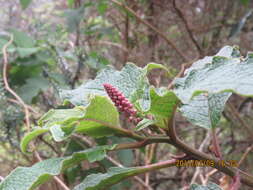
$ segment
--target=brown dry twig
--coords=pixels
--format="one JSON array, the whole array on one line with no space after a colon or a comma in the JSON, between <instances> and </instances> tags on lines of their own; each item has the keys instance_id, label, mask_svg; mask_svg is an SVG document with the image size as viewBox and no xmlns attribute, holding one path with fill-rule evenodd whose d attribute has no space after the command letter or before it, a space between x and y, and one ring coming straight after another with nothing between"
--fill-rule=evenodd
<instances>
[{"instance_id":1,"label":"brown dry twig","mask_svg":"<svg viewBox=\"0 0 253 190\"><path fill-rule=\"evenodd\" d=\"M27 106L17 93L9 86L7 74L8 58L7 53L7 49L9 45L13 42L13 36L14 35L10 34L10 40L4 45L2 49L3 57L3 76L4 86L6 90L16 98L16 99L24 109L25 115L25 119L28 133L30 130L30 125L29 114L29 110Z\"/></svg>"},{"instance_id":2,"label":"brown dry twig","mask_svg":"<svg viewBox=\"0 0 253 190\"><path fill-rule=\"evenodd\" d=\"M242 156L239 162L238 163L238 168L246 158L249 153L253 150L253 144L252 146L248 147Z\"/></svg>"},{"instance_id":3,"label":"brown dry twig","mask_svg":"<svg viewBox=\"0 0 253 190\"><path fill-rule=\"evenodd\" d=\"M252 132L250 125L249 127L248 125L241 117L239 113L235 107L229 102L228 101L228 105L232 113L237 119L241 124L250 135L252 138L253 134L253 130Z\"/></svg>"},{"instance_id":4,"label":"brown dry twig","mask_svg":"<svg viewBox=\"0 0 253 190\"><path fill-rule=\"evenodd\" d=\"M140 17L137 13L126 5L122 3L117 1L118 0L110 0L110 1L119 6L123 8L130 13L140 22L152 30L156 33L170 45L182 58L185 62L189 61L189 59L176 45L176 44L169 39L168 38L166 35L154 26L145 20Z\"/></svg>"},{"instance_id":5,"label":"brown dry twig","mask_svg":"<svg viewBox=\"0 0 253 190\"><path fill-rule=\"evenodd\" d=\"M196 39L195 39L191 29L190 28L190 27L187 20L184 15L180 8L178 8L176 4L176 0L173 0L173 6L178 16L180 17L184 24L187 32L188 32L189 36L191 39L197 50L198 50L198 54L200 54L196 57L198 57L198 56L203 54L203 52L201 48Z\"/></svg>"}]
</instances>

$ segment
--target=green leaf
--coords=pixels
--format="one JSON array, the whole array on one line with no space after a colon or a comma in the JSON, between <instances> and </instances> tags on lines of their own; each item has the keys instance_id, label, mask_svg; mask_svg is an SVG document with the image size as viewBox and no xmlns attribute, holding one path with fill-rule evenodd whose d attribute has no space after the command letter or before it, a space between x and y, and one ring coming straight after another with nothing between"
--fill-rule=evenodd
<instances>
[{"instance_id":1,"label":"green leaf","mask_svg":"<svg viewBox=\"0 0 253 190\"><path fill-rule=\"evenodd\" d=\"M28 7L32 0L20 0L20 3L22 7L22 9L26 9Z\"/></svg>"},{"instance_id":2,"label":"green leaf","mask_svg":"<svg viewBox=\"0 0 253 190\"><path fill-rule=\"evenodd\" d=\"M97 9L100 14L104 14L106 11L108 7L108 2L105 0L101 0L98 2Z\"/></svg>"},{"instance_id":3,"label":"green leaf","mask_svg":"<svg viewBox=\"0 0 253 190\"><path fill-rule=\"evenodd\" d=\"M18 90L19 95L20 95L25 102L30 104L31 103L33 98L37 96L41 91L48 89L50 85L48 81L44 78L40 76L35 76L37 77L32 77L26 80L26 84L22 85Z\"/></svg>"},{"instance_id":4,"label":"green leaf","mask_svg":"<svg viewBox=\"0 0 253 190\"><path fill-rule=\"evenodd\" d=\"M116 133L116 131L107 127L110 126L118 127L120 126L119 121L119 114L116 108L111 101L111 100L106 97L96 96L94 97L93 97L89 105L86 109L86 111L83 122L82 120L76 128L75 131L79 133L83 133L93 137L98 137L109 136ZM89 120L84 120L87 119Z\"/></svg>"},{"instance_id":5,"label":"green leaf","mask_svg":"<svg viewBox=\"0 0 253 190\"><path fill-rule=\"evenodd\" d=\"M30 133L29 133L22 139L21 146L22 151L26 153L27 147L29 142L35 138L43 133L50 131L55 141L62 141L74 132L85 134L96 138L105 136L109 136L118 132L116 129L112 129L107 126L119 127L119 115L116 108L108 98L99 96L95 96L91 97L91 101L89 105L85 107L81 106L78 106L72 109L59 109L51 110L47 113L40 119L38 123L42 128L36 129Z\"/></svg>"},{"instance_id":6,"label":"green leaf","mask_svg":"<svg viewBox=\"0 0 253 190\"><path fill-rule=\"evenodd\" d=\"M125 166L127 167L132 165L134 158L133 150L129 149L125 149L123 150L119 150L116 152L118 160ZM130 143L134 141L133 140L128 138L112 136L113 137L109 137L108 140L111 141L112 144L126 143Z\"/></svg>"},{"instance_id":7,"label":"green leaf","mask_svg":"<svg viewBox=\"0 0 253 190\"><path fill-rule=\"evenodd\" d=\"M169 119L168 118L172 117L175 107L178 103L179 101L174 92L173 91L169 91L165 89L161 88L156 90L155 88L151 88L150 90L151 104L150 110L146 113L153 115L156 122L154 123L158 126L163 128L167 127L167 123L165 122Z\"/></svg>"},{"instance_id":8,"label":"green leaf","mask_svg":"<svg viewBox=\"0 0 253 190\"><path fill-rule=\"evenodd\" d=\"M74 5L74 0L67 0L68 7L73 7Z\"/></svg>"},{"instance_id":9,"label":"green leaf","mask_svg":"<svg viewBox=\"0 0 253 190\"><path fill-rule=\"evenodd\" d=\"M212 183L208 183L207 186L195 184L193 184L190 186L190 190L221 190L223 189L216 184Z\"/></svg>"},{"instance_id":10,"label":"green leaf","mask_svg":"<svg viewBox=\"0 0 253 190\"><path fill-rule=\"evenodd\" d=\"M209 129L213 127L216 127L220 120L222 112L228 99L231 95L231 93L227 92L215 94L201 95L203 94L193 97L189 104L186 104L181 107L180 110L185 117L192 123L201 127L203 127Z\"/></svg>"},{"instance_id":11,"label":"green leaf","mask_svg":"<svg viewBox=\"0 0 253 190\"><path fill-rule=\"evenodd\" d=\"M14 42L16 45L17 46L23 48L33 48L35 46L35 42L34 39L33 39L28 35L24 32L16 30L17 29L12 29L11 31L14 37Z\"/></svg>"},{"instance_id":12,"label":"green leaf","mask_svg":"<svg viewBox=\"0 0 253 190\"><path fill-rule=\"evenodd\" d=\"M193 64L190 68L185 71L185 77L176 79L175 84L176 89L174 91L183 103L183 104L180 110L187 119L194 124L208 129L217 126L226 102L231 95L230 91L246 95L250 93L248 91L244 94L248 85L247 83L253 83L249 73L252 71L253 66L250 62L250 57L241 60L240 53L236 47L225 46L214 56L209 56L202 59ZM206 92L205 95L201 93Z\"/></svg>"},{"instance_id":13,"label":"green leaf","mask_svg":"<svg viewBox=\"0 0 253 190\"><path fill-rule=\"evenodd\" d=\"M44 133L48 132L48 129L44 128L35 128L33 131L25 135L25 136L22 140L20 144L21 151L24 153L28 153L27 150L29 142L33 140L36 137Z\"/></svg>"},{"instance_id":14,"label":"green leaf","mask_svg":"<svg viewBox=\"0 0 253 190\"><path fill-rule=\"evenodd\" d=\"M202 67L198 69L194 68L187 72L185 77L176 80L176 88L175 92L180 99L183 103L187 103L195 96L200 94L204 92L210 93L229 92L233 92L245 96L253 96L253 80L252 76L253 72L253 54L250 52L246 58L238 57L237 53L235 58L232 54L232 57L214 56L211 63L207 63Z\"/></svg>"},{"instance_id":15,"label":"green leaf","mask_svg":"<svg viewBox=\"0 0 253 190\"><path fill-rule=\"evenodd\" d=\"M147 73L152 70L155 69L161 69L165 70L168 76L172 76L171 72L163 65L151 62L152 63L147 64L144 68L144 69Z\"/></svg>"},{"instance_id":16,"label":"green leaf","mask_svg":"<svg viewBox=\"0 0 253 190\"><path fill-rule=\"evenodd\" d=\"M76 9L70 9L65 11L64 15L66 18L68 31L71 32L75 32L78 27L80 23L84 17L84 10L85 6L81 6L80 8Z\"/></svg>"},{"instance_id":17,"label":"green leaf","mask_svg":"<svg viewBox=\"0 0 253 190\"><path fill-rule=\"evenodd\" d=\"M22 190L32 190L44 183L50 179L54 176L58 175L64 170L84 160L88 160L89 162L93 162L103 160L106 155L106 151L111 150L116 146L114 145L110 146L102 146L93 148L78 152L76 152L72 155L67 157L55 158L45 160L36 164L31 167L19 167L12 171L5 179L5 180L0 183L0 190L11 190L15 189Z\"/></svg>"},{"instance_id":18,"label":"green leaf","mask_svg":"<svg viewBox=\"0 0 253 190\"><path fill-rule=\"evenodd\" d=\"M94 69L100 69L105 68L105 66L109 64L109 61L104 57L100 55L96 52L91 52L87 57L85 63L86 64L90 67Z\"/></svg>"},{"instance_id":19,"label":"green leaf","mask_svg":"<svg viewBox=\"0 0 253 190\"><path fill-rule=\"evenodd\" d=\"M250 0L240 0L241 3L246 6L249 4Z\"/></svg>"},{"instance_id":20,"label":"green leaf","mask_svg":"<svg viewBox=\"0 0 253 190\"><path fill-rule=\"evenodd\" d=\"M33 64L35 60L34 59L30 59L30 56L29 59L24 59L24 61L18 61L17 63L13 64L9 72L9 76L13 85L17 85L20 86L24 85L29 78L35 78L39 76L43 70L42 65L37 63ZM24 63L25 61L27 62L25 63ZM30 63L31 62L33 63Z\"/></svg>"},{"instance_id":21,"label":"green leaf","mask_svg":"<svg viewBox=\"0 0 253 190\"><path fill-rule=\"evenodd\" d=\"M127 167L132 165L134 158L133 150L127 149L125 150L121 150L117 151L117 156L119 160L123 165Z\"/></svg>"},{"instance_id":22,"label":"green leaf","mask_svg":"<svg viewBox=\"0 0 253 190\"><path fill-rule=\"evenodd\" d=\"M29 48L17 47L17 51L19 55L21 58L29 56L39 51L39 48L37 47Z\"/></svg>"},{"instance_id":23,"label":"green leaf","mask_svg":"<svg viewBox=\"0 0 253 190\"><path fill-rule=\"evenodd\" d=\"M42 116L38 122L38 124L42 127L51 127L51 126L59 124L60 125L64 125L66 126L70 124L79 119L84 117L86 111L84 107L80 106L78 106L72 109L52 109Z\"/></svg>"},{"instance_id":24,"label":"green leaf","mask_svg":"<svg viewBox=\"0 0 253 190\"><path fill-rule=\"evenodd\" d=\"M55 141L59 142L65 139L71 135L75 128L74 129L74 125L69 126L65 127L63 127L60 125L54 125L50 127L50 131Z\"/></svg>"},{"instance_id":25,"label":"green leaf","mask_svg":"<svg viewBox=\"0 0 253 190\"><path fill-rule=\"evenodd\" d=\"M144 118L144 119L140 121L137 125L135 129L137 131L139 131L147 127L156 123L154 120L149 120L151 119Z\"/></svg>"},{"instance_id":26,"label":"green leaf","mask_svg":"<svg viewBox=\"0 0 253 190\"><path fill-rule=\"evenodd\" d=\"M92 174L85 178L83 182L75 187L74 190L99 190L106 189L106 187L108 187L121 181L129 177L139 174L139 173L143 173L142 169L135 167L137 168L129 168L111 167L113 168L109 168L108 172L103 174L104 173Z\"/></svg>"}]
</instances>

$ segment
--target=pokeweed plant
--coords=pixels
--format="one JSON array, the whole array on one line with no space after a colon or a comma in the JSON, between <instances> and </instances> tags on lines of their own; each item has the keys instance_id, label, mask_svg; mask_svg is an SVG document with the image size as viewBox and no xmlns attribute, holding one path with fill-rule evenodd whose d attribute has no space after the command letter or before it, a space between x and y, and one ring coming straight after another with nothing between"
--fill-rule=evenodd
<instances>
[{"instance_id":1,"label":"pokeweed plant","mask_svg":"<svg viewBox=\"0 0 253 190\"><path fill-rule=\"evenodd\" d=\"M215 56L206 57L194 63L184 72L183 76L174 79L174 89L163 87L156 88L150 85L147 76L151 70L159 68L169 72L163 65L153 63L147 64L143 69L131 63L127 63L122 70L118 71L111 67L107 67L99 72L96 78L85 83L73 90L60 90L60 96L65 104L70 103L75 106L70 109L53 109L47 112L38 122L38 126L24 137L21 143L21 150L29 155L28 143L43 133L50 132L55 141L64 141L71 136L77 133L94 138L113 136L132 138L134 142L99 146L73 153L71 156L54 158L42 161L30 167L19 167L10 173L0 185L0 190L27 190L34 189L65 170L85 160L92 162L103 160L106 156L107 152L128 149L140 148L153 143L169 143L186 154L172 159L144 166L130 167L112 167L104 173L89 174L74 190L94 190L105 189L127 178L160 169L175 166L177 161L182 159L203 160L213 160L213 167L234 179L240 179L241 183L253 187L253 177L238 169L218 164L220 159L195 149L185 143L177 136L174 115L178 111L193 124L211 131L217 126L226 103L230 96L234 93L244 96L253 96L253 54L249 53L245 58L241 57L240 53L237 47L224 46ZM189 188L193 190L199 189L214 190L222 189L218 185L211 183L206 186L194 184ZM128 120L123 127L120 121L120 114L125 116ZM151 129L152 133L146 130Z\"/></svg>"}]
</instances>

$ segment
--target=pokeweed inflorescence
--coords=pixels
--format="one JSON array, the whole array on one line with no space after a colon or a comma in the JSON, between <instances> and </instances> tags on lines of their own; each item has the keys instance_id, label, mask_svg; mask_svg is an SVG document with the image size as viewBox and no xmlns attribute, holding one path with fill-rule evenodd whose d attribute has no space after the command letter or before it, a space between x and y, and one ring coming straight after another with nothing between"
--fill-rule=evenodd
<instances>
[{"instance_id":1,"label":"pokeweed inflorescence","mask_svg":"<svg viewBox=\"0 0 253 190\"><path fill-rule=\"evenodd\" d=\"M111 84L105 83L103 85L108 95L114 103L114 105L118 108L119 112L123 112L127 116L129 121L134 123L136 124L142 120L141 118L137 116L137 111L129 101L118 89L114 87Z\"/></svg>"}]
</instances>

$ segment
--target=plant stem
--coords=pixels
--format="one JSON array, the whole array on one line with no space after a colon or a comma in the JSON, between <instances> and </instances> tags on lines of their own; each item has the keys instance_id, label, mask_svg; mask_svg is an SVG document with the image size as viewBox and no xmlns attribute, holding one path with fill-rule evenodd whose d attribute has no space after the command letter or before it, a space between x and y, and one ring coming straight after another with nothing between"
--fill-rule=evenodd
<instances>
[{"instance_id":1,"label":"plant stem","mask_svg":"<svg viewBox=\"0 0 253 190\"><path fill-rule=\"evenodd\" d=\"M168 130L168 135L170 138L172 142L170 143L188 155L197 160L211 160L214 162L214 166L212 166L221 172L222 172L230 176L231 177L233 177L237 175L237 172L239 172L241 182L251 187L253 187L253 176L250 175L245 172L244 172L237 168L230 168L226 166L221 165L218 159L208 155L208 154L201 152L193 148L192 148L179 139L177 136L175 128L175 122L173 119L173 124L168 126L169 132Z\"/></svg>"},{"instance_id":2,"label":"plant stem","mask_svg":"<svg viewBox=\"0 0 253 190\"><path fill-rule=\"evenodd\" d=\"M138 174L149 172L156 170L159 170L160 169L169 167L177 165L176 164L177 159L176 161L176 159L172 159L170 160L162 161L157 163L144 166L138 167L136 167L140 169L140 170Z\"/></svg>"}]
</instances>

